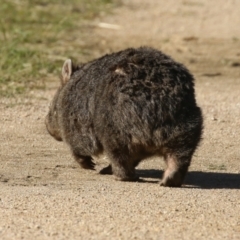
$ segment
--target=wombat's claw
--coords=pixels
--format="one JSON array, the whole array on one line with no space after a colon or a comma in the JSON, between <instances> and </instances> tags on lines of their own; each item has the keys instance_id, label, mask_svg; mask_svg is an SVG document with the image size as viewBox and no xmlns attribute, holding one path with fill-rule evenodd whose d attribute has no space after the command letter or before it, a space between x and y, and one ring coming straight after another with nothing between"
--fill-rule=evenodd
<instances>
[{"instance_id":1,"label":"wombat's claw","mask_svg":"<svg viewBox=\"0 0 240 240\"><path fill-rule=\"evenodd\" d=\"M107 165L109 166L103 168L103 169L100 170L99 174L106 175L112 175L113 174L112 170L112 166L111 165Z\"/></svg>"},{"instance_id":2,"label":"wombat's claw","mask_svg":"<svg viewBox=\"0 0 240 240\"><path fill-rule=\"evenodd\" d=\"M95 165L96 165L92 160L88 160L88 161L81 162L80 164L82 168L91 170L95 170Z\"/></svg>"},{"instance_id":3,"label":"wombat's claw","mask_svg":"<svg viewBox=\"0 0 240 240\"><path fill-rule=\"evenodd\" d=\"M166 181L162 180L160 182L160 186L168 187L167 186Z\"/></svg>"}]
</instances>

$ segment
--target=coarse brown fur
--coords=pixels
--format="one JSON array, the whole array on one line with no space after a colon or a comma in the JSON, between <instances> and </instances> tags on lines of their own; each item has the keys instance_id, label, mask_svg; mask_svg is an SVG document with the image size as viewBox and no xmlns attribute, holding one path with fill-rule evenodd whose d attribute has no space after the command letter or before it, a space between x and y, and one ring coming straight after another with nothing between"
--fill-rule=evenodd
<instances>
[{"instance_id":1,"label":"coarse brown fur","mask_svg":"<svg viewBox=\"0 0 240 240\"><path fill-rule=\"evenodd\" d=\"M164 186L171 186L176 187L181 186L191 161L192 156L200 141L203 127L203 120L201 112L195 101L194 78L185 67L161 52L147 47L135 48L128 49L108 55L74 68L70 60L63 67L63 81L55 96L46 119L46 125L49 133L58 140L63 140L69 145L74 157L84 169L94 169L93 156L103 152L110 158L110 165L102 170L102 174L113 174L119 179L125 181L132 181L138 179L135 175L135 168L142 159L154 155L163 156L167 167L160 184Z\"/></svg>"}]
</instances>

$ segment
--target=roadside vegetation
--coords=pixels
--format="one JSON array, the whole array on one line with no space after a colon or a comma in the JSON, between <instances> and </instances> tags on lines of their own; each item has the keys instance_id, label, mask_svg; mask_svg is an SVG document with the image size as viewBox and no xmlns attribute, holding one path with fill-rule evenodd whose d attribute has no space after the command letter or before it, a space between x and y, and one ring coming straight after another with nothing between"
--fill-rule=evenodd
<instances>
[{"instance_id":1,"label":"roadside vegetation","mask_svg":"<svg viewBox=\"0 0 240 240\"><path fill-rule=\"evenodd\" d=\"M0 96L13 96L17 94L25 93L32 89L41 88L45 88L46 79L51 79L51 76L59 73L59 67L68 56L78 60L80 56L85 55L88 59L88 51L86 47L89 42L85 38L88 33L92 31L92 26L85 23L101 16L104 13L109 12L114 5L113 0L70 0L66 1L60 0L2 0L0 10Z\"/></svg>"}]
</instances>

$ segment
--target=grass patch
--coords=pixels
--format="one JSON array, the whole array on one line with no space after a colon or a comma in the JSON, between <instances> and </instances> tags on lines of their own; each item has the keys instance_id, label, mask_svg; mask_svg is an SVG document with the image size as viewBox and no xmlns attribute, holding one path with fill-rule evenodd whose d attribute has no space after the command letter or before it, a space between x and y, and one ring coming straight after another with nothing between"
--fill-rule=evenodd
<instances>
[{"instance_id":1,"label":"grass patch","mask_svg":"<svg viewBox=\"0 0 240 240\"><path fill-rule=\"evenodd\" d=\"M88 44L83 41L85 32L91 33L92 29L87 29L82 26L83 21L90 20L99 16L103 13L110 10L116 2L115 0L70 0L66 1L60 0L2 0L0 11L0 56L0 96L13 96L37 88L44 88L46 79L59 72L59 68L67 57L71 57L75 60L80 55L87 54L85 47Z\"/></svg>"},{"instance_id":2,"label":"grass patch","mask_svg":"<svg viewBox=\"0 0 240 240\"><path fill-rule=\"evenodd\" d=\"M227 168L224 164L218 165L214 164L210 164L209 166L209 170L214 170L223 171L227 170Z\"/></svg>"}]
</instances>

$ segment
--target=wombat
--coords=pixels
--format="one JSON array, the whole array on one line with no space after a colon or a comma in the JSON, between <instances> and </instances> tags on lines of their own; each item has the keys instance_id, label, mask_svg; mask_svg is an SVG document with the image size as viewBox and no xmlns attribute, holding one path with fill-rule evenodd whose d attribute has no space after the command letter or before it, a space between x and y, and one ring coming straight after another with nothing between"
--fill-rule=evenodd
<instances>
[{"instance_id":1,"label":"wombat","mask_svg":"<svg viewBox=\"0 0 240 240\"><path fill-rule=\"evenodd\" d=\"M167 167L160 182L160 186L181 187L193 154L201 139L203 124L201 109L196 105L194 86L194 79L190 72L182 65L163 53L150 47L135 48L131 48L104 56L85 64L74 66L69 58L63 65L61 86L56 93L46 119L46 126L49 133L57 140L66 142L69 146L76 161L85 169L94 169L93 156L103 153L107 155L110 160L110 165L99 172L103 174L114 174L117 179L124 181L134 181L138 179L135 174L135 168L141 160L154 155L164 157Z\"/></svg>"}]
</instances>

